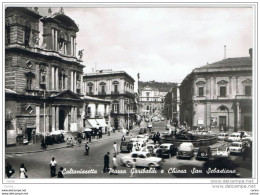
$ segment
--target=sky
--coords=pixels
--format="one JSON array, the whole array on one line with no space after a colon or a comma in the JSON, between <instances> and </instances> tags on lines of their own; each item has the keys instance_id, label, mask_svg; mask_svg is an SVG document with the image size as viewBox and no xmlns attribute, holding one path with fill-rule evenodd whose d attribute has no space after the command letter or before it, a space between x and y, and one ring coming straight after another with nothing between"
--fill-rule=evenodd
<instances>
[{"instance_id":1,"label":"sky","mask_svg":"<svg viewBox=\"0 0 260 195\"><path fill-rule=\"evenodd\" d=\"M249 56L248 49L253 47L253 12L252 8L83 8L85 7L73 8L63 7L66 15L72 18L79 27L79 31L77 34L77 50L84 49L83 64L85 65L84 72L89 73L96 69L98 70L103 69L124 70L137 80L137 74L140 73L140 81L176 82L181 83L184 78L195 68L224 59L224 45L226 45L226 54L227 58ZM47 8L39 10L42 15L47 14ZM59 8L52 8L53 13L59 10Z\"/></svg>"}]
</instances>

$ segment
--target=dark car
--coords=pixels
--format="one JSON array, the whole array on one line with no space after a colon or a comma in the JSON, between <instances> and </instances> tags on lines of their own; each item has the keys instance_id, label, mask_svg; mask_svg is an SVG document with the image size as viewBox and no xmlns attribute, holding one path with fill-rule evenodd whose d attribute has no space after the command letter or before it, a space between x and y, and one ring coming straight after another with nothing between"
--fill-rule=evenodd
<instances>
[{"instance_id":1,"label":"dark car","mask_svg":"<svg viewBox=\"0 0 260 195\"><path fill-rule=\"evenodd\" d=\"M211 148L208 146L201 146L200 148L199 146L198 152L196 158L198 160L209 160L207 159L211 158L212 152L211 153Z\"/></svg>"},{"instance_id":2,"label":"dark car","mask_svg":"<svg viewBox=\"0 0 260 195\"><path fill-rule=\"evenodd\" d=\"M132 151L133 145L131 142L127 141L122 141L120 147L120 152L131 152Z\"/></svg>"},{"instance_id":3,"label":"dark car","mask_svg":"<svg viewBox=\"0 0 260 195\"><path fill-rule=\"evenodd\" d=\"M164 143L163 145L162 143L157 151L157 156L162 157L168 156L166 157L170 158L175 155L177 154L177 149L178 151L177 147L172 144L168 143Z\"/></svg>"},{"instance_id":4,"label":"dark car","mask_svg":"<svg viewBox=\"0 0 260 195\"><path fill-rule=\"evenodd\" d=\"M141 128L139 132L139 134L146 134L147 133L147 129L145 128Z\"/></svg>"}]
</instances>

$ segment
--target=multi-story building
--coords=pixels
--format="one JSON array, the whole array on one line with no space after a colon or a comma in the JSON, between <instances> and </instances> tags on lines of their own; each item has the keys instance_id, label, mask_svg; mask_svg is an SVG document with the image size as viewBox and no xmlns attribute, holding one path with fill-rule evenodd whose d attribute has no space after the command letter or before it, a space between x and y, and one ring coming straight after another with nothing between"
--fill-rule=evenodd
<instances>
[{"instance_id":1,"label":"multi-story building","mask_svg":"<svg viewBox=\"0 0 260 195\"><path fill-rule=\"evenodd\" d=\"M121 128L128 128L128 125L132 126L136 119L136 109L137 111L136 105L134 89L134 84L135 80L129 75L126 72L122 71L103 70L99 70L94 73L89 73L84 75L83 80L83 90L86 95L92 96L111 101L111 125L115 127L116 129Z\"/></svg>"},{"instance_id":2,"label":"multi-story building","mask_svg":"<svg viewBox=\"0 0 260 195\"><path fill-rule=\"evenodd\" d=\"M152 88L147 86L139 90L139 101L142 106L142 115L147 115L155 113L155 112L162 113L164 108L164 98L167 93L168 92L160 92L159 89Z\"/></svg>"},{"instance_id":3,"label":"multi-story building","mask_svg":"<svg viewBox=\"0 0 260 195\"><path fill-rule=\"evenodd\" d=\"M76 36L79 29L75 22L69 17L64 14L63 9L56 13L52 14L50 8L48 16L42 17L39 13L37 8L31 9L23 7L7 7L5 10L5 79L6 96L5 103L6 119L5 117L7 145L15 144L15 139L18 134L26 137L30 140L33 135L58 130L63 130L68 131L79 127L83 127L86 107L90 100L87 99L82 92L83 74L83 65L81 59L76 56ZM42 36L43 42L42 46L39 46L40 32L39 24L41 21L43 28ZM95 100L93 101L108 105L110 102L102 100Z\"/></svg>"},{"instance_id":4,"label":"multi-story building","mask_svg":"<svg viewBox=\"0 0 260 195\"><path fill-rule=\"evenodd\" d=\"M183 81L180 87L181 103L181 111L180 116L182 124L184 122L191 126L204 126L211 129L230 130L234 130L242 129L252 131L252 55L252 51L250 48L250 57L230 58L194 69Z\"/></svg>"}]
</instances>

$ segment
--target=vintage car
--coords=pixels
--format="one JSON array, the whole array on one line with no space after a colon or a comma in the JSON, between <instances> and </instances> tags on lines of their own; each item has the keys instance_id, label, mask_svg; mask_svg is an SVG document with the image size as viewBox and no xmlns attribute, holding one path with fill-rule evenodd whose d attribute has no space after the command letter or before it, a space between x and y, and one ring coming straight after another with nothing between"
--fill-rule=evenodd
<instances>
[{"instance_id":1,"label":"vintage car","mask_svg":"<svg viewBox=\"0 0 260 195\"><path fill-rule=\"evenodd\" d=\"M122 141L120 145L120 150L121 154L123 152L131 152L133 147L133 143L128 141Z\"/></svg>"},{"instance_id":2,"label":"vintage car","mask_svg":"<svg viewBox=\"0 0 260 195\"><path fill-rule=\"evenodd\" d=\"M159 157L163 157L168 156L166 157L170 158L175 155L176 155L178 148L172 144L168 143L163 143L165 144L161 144L159 150L158 148L157 154Z\"/></svg>"},{"instance_id":3,"label":"vintage car","mask_svg":"<svg viewBox=\"0 0 260 195\"><path fill-rule=\"evenodd\" d=\"M137 135L136 138L140 139L144 139L145 142L148 142L149 136L147 134L143 134L141 135Z\"/></svg>"},{"instance_id":4,"label":"vintage car","mask_svg":"<svg viewBox=\"0 0 260 195\"><path fill-rule=\"evenodd\" d=\"M207 159L211 158L212 152L211 153L211 148L208 146L200 146L197 153L196 158L196 160L209 160Z\"/></svg>"},{"instance_id":5,"label":"vintage car","mask_svg":"<svg viewBox=\"0 0 260 195\"><path fill-rule=\"evenodd\" d=\"M218 146L215 157L220 158L229 158L230 156L230 152L229 147L225 146L220 146L219 148Z\"/></svg>"},{"instance_id":6,"label":"vintage car","mask_svg":"<svg viewBox=\"0 0 260 195\"><path fill-rule=\"evenodd\" d=\"M140 167L158 168L161 167L162 163L162 158L157 157L153 157L149 152L144 152L140 151L138 152L133 152L128 155L121 157L121 163L126 166L128 167L132 167L133 161L133 159L136 159L135 166Z\"/></svg>"},{"instance_id":7,"label":"vintage car","mask_svg":"<svg viewBox=\"0 0 260 195\"><path fill-rule=\"evenodd\" d=\"M194 155L194 147L192 143L190 142L185 142L181 144L180 145L178 149L177 156L177 158L181 158L185 157L192 158Z\"/></svg>"},{"instance_id":8,"label":"vintage car","mask_svg":"<svg viewBox=\"0 0 260 195\"><path fill-rule=\"evenodd\" d=\"M148 123L147 127L150 128L154 127L153 126L152 123Z\"/></svg>"},{"instance_id":9,"label":"vintage car","mask_svg":"<svg viewBox=\"0 0 260 195\"><path fill-rule=\"evenodd\" d=\"M252 141L254 139L249 135L244 135L242 138L243 143L245 141Z\"/></svg>"},{"instance_id":10,"label":"vintage car","mask_svg":"<svg viewBox=\"0 0 260 195\"><path fill-rule=\"evenodd\" d=\"M132 139L131 137L130 142L132 142L133 145L139 144L141 147L144 147L146 143L145 139L133 138Z\"/></svg>"},{"instance_id":11,"label":"vintage car","mask_svg":"<svg viewBox=\"0 0 260 195\"><path fill-rule=\"evenodd\" d=\"M142 148L144 149L140 150L144 152L148 152L152 155L155 156L156 155L158 150L160 146L159 144L146 144L146 146Z\"/></svg>"},{"instance_id":12,"label":"vintage car","mask_svg":"<svg viewBox=\"0 0 260 195\"><path fill-rule=\"evenodd\" d=\"M146 134L147 132L147 128L140 128L139 133L140 134Z\"/></svg>"},{"instance_id":13,"label":"vintage car","mask_svg":"<svg viewBox=\"0 0 260 195\"><path fill-rule=\"evenodd\" d=\"M229 135L228 133L220 133L218 136L218 140L223 141L228 139Z\"/></svg>"},{"instance_id":14,"label":"vintage car","mask_svg":"<svg viewBox=\"0 0 260 195\"><path fill-rule=\"evenodd\" d=\"M232 133L232 135L231 133L227 139L227 141L231 142L236 141L240 141L241 137L241 134L239 133Z\"/></svg>"},{"instance_id":15,"label":"vintage car","mask_svg":"<svg viewBox=\"0 0 260 195\"><path fill-rule=\"evenodd\" d=\"M236 154L242 154L244 148L243 147L243 142L233 142L232 142L230 147L229 145L230 152L231 154L235 153Z\"/></svg>"}]
</instances>

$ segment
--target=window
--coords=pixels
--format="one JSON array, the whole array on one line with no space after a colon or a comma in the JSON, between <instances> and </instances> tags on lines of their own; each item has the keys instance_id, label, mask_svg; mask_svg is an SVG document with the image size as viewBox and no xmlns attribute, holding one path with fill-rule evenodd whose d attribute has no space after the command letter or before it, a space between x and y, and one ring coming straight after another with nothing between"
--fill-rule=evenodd
<instances>
[{"instance_id":1,"label":"window","mask_svg":"<svg viewBox=\"0 0 260 195\"><path fill-rule=\"evenodd\" d=\"M103 84L101 87L101 92L104 93L105 91L105 86Z\"/></svg>"},{"instance_id":2,"label":"window","mask_svg":"<svg viewBox=\"0 0 260 195\"><path fill-rule=\"evenodd\" d=\"M118 104L113 104L113 109L114 113L117 113L118 111Z\"/></svg>"},{"instance_id":3,"label":"window","mask_svg":"<svg viewBox=\"0 0 260 195\"><path fill-rule=\"evenodd\" d=\"M87 115L90 116L91 114L91 107L88 107L87 110Z\"/></svg>"},{"instance_id":4,"label":"window","mask_svg":"<svg viewBox=\"0 0 260 195\"><path fill-rule=\"evenodd\" d=\"M118 92L118 85L114 85L114 92Z\"/></svg>"},{"instance_id":5,"label":"window","mask_svg":"<svg viewBox=\"0 0 260 195\"><path fill-rule=\"evenodd\" d=\"M199 96L204 96L204 87L198 87L198 92Z\"/></svg>"},{"instance_id":6,"label":"window","mask_svg":"<svg viewBox=\"0 0 260 195\"><path fill-rule=\"evenodd\" d=\"M226 86L221 86L220 89L220 95L221 97L225 97L226 95Z\"/></svg>"},{"instance_id":7,"label":"window","mask_svg":"<svg viewBox=\"0 0 260 195\"><path fill-rule=\"evenodd\" d=\"M146 92L146 96L149 96L150 94L150 92Z\"/></svg>"},{"instance_id":8,"label":"window","mask_svg":"<svg viewBox=\"0 0 260 195\"><path fill-rule=\"evenodd\" d=\"M89 91L91 94L92 90L92 86L89 86Z\"/></svg>"},{"instance_id":9,"label":"window","mask_svg":"<svg viewBox=\"0 0 260 195\"><path fill-rule=\"evenodd\" d=\"M149 97L147 97L147 101L149 101Z\"/></svg>"},{"instance_id":10,"label":"window","mask_svg":"<svg viewBox=\"0 0 260 195\"><path fill-rule=\"evenodd\" d=\"M26 87L27 90L31 90L32 88L32 78L27 78Z\"/></svg>"},{"instance_id":11,"label":"window","mask_svg":"<svg viewBox=\"0 0 260 195\"><path fill-rule=\"evenodd\" d=\"M147 110L149 110L149 106L147 106Z\"/></svg>"},{"instance_id":12,"label":"window","mask_svg":"<svg viewBox=\"0 0 260 195\"><path fill-rule=\"evenodd\" d=\"M247 96L251 96L251 86L245 86L245 95Z\"/></svg>"}]
</instances>

